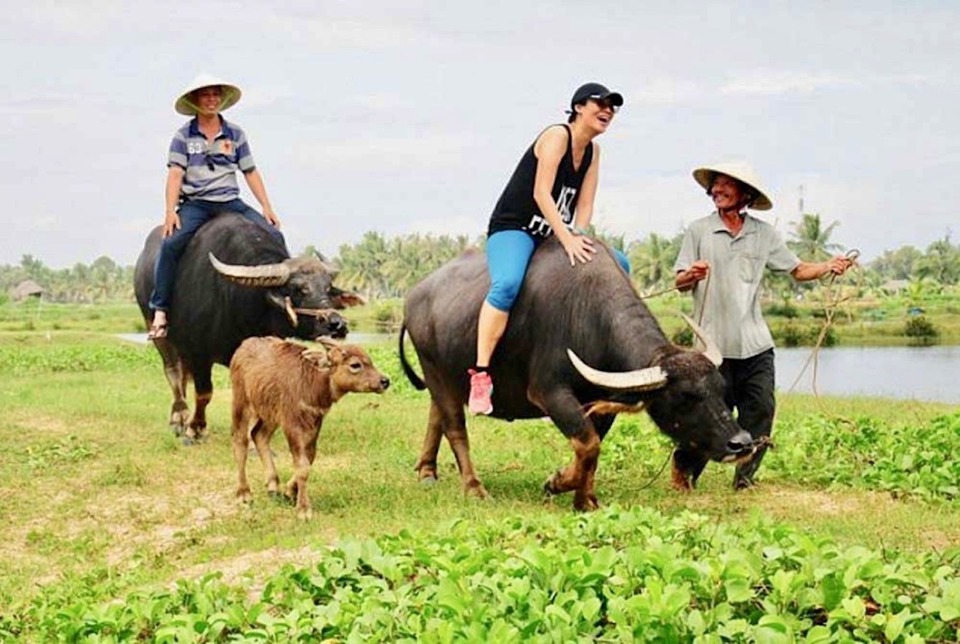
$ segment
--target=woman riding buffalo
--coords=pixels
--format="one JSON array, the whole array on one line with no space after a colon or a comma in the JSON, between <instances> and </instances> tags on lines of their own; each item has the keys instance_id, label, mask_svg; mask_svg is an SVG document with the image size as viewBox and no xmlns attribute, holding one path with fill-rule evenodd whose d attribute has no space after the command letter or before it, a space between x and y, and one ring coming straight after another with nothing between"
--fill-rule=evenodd
<instances>
[{"instance_id":1,"label":"woman riding buffalo","mask_svg":"<svg viewBox=\"0 0 960 644\"><path fill-rule=\"evenodd\" d=\"M578 87L571 98L568 123L549 126L540 133L524 154L495 206L489 222L486 250L491 286L479 314L476 364L470 371L470 394L468 408L474 414L490 414L493 410L491 398L493 386L488 370L493 353L506 328L510 311L520 290L529 262L538 245L552 235L556 236L568 255L571 267L590 261L596 250L585 232L591 221L598 182L600 149L592 139L606 131L623 102L623 97L598 83L592 82ZM618 253L618 259L628 274L630 268L624 255Z\"/></svg>"}]
</instances>

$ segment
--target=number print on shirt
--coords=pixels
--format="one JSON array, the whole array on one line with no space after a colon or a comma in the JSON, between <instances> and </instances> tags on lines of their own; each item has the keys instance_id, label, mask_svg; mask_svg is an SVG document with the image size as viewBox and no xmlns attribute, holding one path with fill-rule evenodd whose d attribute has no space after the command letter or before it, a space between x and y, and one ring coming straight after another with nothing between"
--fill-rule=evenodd
<instances>
[{"instance_id":1,"label":"number print on shirt","mask_svg":"<svg viewBox=\"0 0 960 644\"><path fill-rule=\"evenodd\" d=\"M573 214L570 207L577 193L577 189L563 185L556 201L556 205L563 222L569 226L573 220ZM532 217L527 227L528 230L532 235L546 237L552 234L553 230L545 218L542 215L538 214Z\"/></svg>"},{"instance_id":2,"label":"number print on shirt","mask_svg":"<svg viewBox=\"0 0 960 644\"><path fill-rule=\"evenodd\" d=\"M570 208L578 189L566 186L562 186L561 190L556 203L557 207L562 219L566 223L570 223L573 219L573 214Z\"/></svg>"}]
</instances>

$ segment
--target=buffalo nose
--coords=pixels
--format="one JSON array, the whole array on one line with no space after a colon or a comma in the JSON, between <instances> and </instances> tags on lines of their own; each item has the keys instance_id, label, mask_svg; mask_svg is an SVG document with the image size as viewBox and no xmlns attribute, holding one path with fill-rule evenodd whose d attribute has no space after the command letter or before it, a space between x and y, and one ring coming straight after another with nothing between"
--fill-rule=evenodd
<instances>
[{"instance_id":1,"label":"buffalo nose","mask_svg":"<svg viewBox=\"0 0 960 644\"><path fill-rule=\"evenodd\" d=\"M338 313L334 313L329 316L327 323L332 336L341 338L346 336L348 329L347 323Z\"/></svg>"},{"instance_id":2,"label":"buffalo nose","mask_svg":"<svg viewBox=\"0 0 960 644\"><path fill-rule=\"evenodd\" d=\"M727 443L727 448L730 453L741 453L749 449L753 443L753 437L747 432L743 430L739 430Z\"/></svg>"},{"instance_id":3,"label":"buffalo nose","mask_svg":"<svg viewBox=\"0 0 960 644\"><path fill-rule=\"evenodd\" d=\"M385 376L383 376L380 380L380 384L383 390L385 390L389 388L390 382L389 378Z\"/></svg>"}]
</instances>

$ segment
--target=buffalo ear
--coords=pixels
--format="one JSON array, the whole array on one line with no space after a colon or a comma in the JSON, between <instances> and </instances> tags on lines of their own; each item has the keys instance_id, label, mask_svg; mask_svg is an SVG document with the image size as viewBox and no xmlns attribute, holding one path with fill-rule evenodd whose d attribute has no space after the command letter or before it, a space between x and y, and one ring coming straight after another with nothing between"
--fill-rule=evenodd
<instances>
[{"instance_id":1,"label":"buffalo ear","mask_svg":"<svg viewBox=\"0 0 960 644\"><path fill-rule=\"evenodd\" d=\"M348 291L343 291L334 287L331 290L331 298L336 309L343 309L348 307L364 305L367 304L366 299L357 293Z\"/></svg>"}]
</instances>

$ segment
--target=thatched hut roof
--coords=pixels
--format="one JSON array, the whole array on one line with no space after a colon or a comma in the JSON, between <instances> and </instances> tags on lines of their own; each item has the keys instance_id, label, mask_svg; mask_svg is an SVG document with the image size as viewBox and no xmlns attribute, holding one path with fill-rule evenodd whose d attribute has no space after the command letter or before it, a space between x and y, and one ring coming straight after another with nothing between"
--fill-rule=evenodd
<instances>
[{"instance_id":1,"label":"thatched hut roof","mask_svg":"<svg viewBox=\"0 0 960 644\"><path fill-rule=\"evenodd\" d=\"M42 296L44 290L38 283L28 278L16 286L11 292L11 296L13 300L17 301L25 299L29 297L34 297L38 298Z\"/></svg>"}]
</instances>

